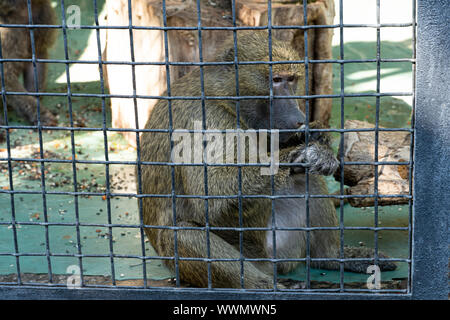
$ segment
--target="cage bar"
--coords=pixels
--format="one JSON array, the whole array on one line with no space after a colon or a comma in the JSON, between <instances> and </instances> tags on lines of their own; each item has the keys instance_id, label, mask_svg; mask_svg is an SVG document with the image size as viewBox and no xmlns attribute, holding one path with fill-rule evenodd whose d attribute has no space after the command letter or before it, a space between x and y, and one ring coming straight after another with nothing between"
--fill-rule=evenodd
<instances>
[{"instance_id":1,"label":"cage bar","mask_svg":"<svg viewBox=\"0 0 450 320\"><path fill-rule=\"evenodd\" d=\"M258 27L238 26L236 15L236 0L231 1L232 27L211 27L202 25L201 0L196 1L197 27L168 27L166 1L162 1L163 27L137 26L132 23L132 1L128 0L128 26L103 26L99 24L97 0L93 1L95 26L81 25L80 29L95 30L97 49L97 60L70 60L64 0L61 0L62 25L33 25L31 0L27 0L28 24L0 24L0 28L25 28L30 32L32 59L3 58L0 38L0 69L4 124L0 128L6 132L7 155L0 160L8 163L9 188L0 190L0 195L10 195L11 213L10 221L0 221L0 226L12 225L14 248L11 252L0 252L0 256L15 257L17 281L12 283L0 283L0 298L48 299L52 298L157 299L338 299L342 298L375 299L447 298L448 244L448 210L450 202L444 195L448 184L446 175L450 154L449 119L445 112L449 99L445 84L450 82L450 76L441 70L450 70L446 53L450 47L447 36L450 32L450 3L436 0L413 1L412 22L381 24L380 0L376 0L376 24L344 24L344 11L343 0L339 0L339 25L307 25L307 1L303 2L303 26L272 26L272 1L268 0L268 25ZM298 195L274 195L274 176L271 175L271 195L247 195L242 193L242 167L269 165L258 163L214 164L206 160L206 132L225 132L221 130L206 130L206 102L212 100L229 100L235 102L237 117L236 128L240 128L240 100L265 99L270 102L270 129L273 128L273 100L286 98L305 99L306 118L309 119L310 100L318 98L335 98L340 100L340 129L310 129L308 121L303 130L280 130L280 132L306 132L306 145L311 132L335 132L340 134L340 195L313 195L309 193L309 169L304 164L306 180L306 193ZM141 160L140 132L159 132L168 134L173 148L173 126L172 103L176 100L196 100L202 104L202 129L184 131L203 134L202 146L203 162L199 164L188 164L172 162L147 162ZM383 261L402 262L408 265L407 289L345 289L343 264L348 261L369 261L375 264ZM67 92L8 92L5 82L4 63L31 62L34 70L34 84L38 89L37 63L57 63L66 65ZM272 81L272 65L285 63L305 64L305 94L297 96L274 96ZM380 128L380 99L387 96L409 96L413 98L411 128ZM305 58L297 61L272 61L272 38L273 30L303 29ZM371 28L376 30L376 59L346 59L344 55L344 32L345 28ZM348 97L374 97L376 102L375 128L344 129L344 103ZM321 28L338 29L340 34L339 59L315 60L308 57L308 30ZM229 62L204 62L202 32L209 30L224 30L232 32L234 43L234 60ZM239 61L237 41L240 30L267 30L269 37L269 61ZM388 27L412 28L412 58L381 58L381 30ZM133 34L136 30L162 31L164 40L164 62L135 62ZM410 62L413 70L413 92L382 92L380 87L381 75L381 63L393 63ZM376 93L344 93L345 65L368 62L376 64ZM409 162L379 161L379 132L403 131L411 133ZM270 89L268 96L240 96L239 91L239 65L268 65ZM205 94L204 66L230 65L235 71L236 96L209 96ZM318 95L309 92L309 69L319 63L338 64L340 69L340 94ZM199 62L171 62L167 31L182 30L196 32L198 38ZM153 130L139 127L137 99L165 99L168 103L169 128ZM162 96L137 95L135 67L142 65L164 66L166 71L167 92ZM100 31L107 29L125 30L129 32L131 61L106 61L102 59ZM373 132L375 136L374 161L344 161L343 147L345 132ZM407 195L379 194L378 167L384 165L406 165L409 169L409 191ZM201 96L173 96L171 91L170 66L197 66L200 70ZM306 227L297 228L277 227L274 199L300 198L306 201ZM373 165L375 182L372 194L344 195L344 165ZM374 227L345 227L343 201L351 197L374 198ZM39 28L54 28L62 30L64 45L64 59L38 59L35 53L34 31ZM7 97L17 95L37 97L38 125L12 125L8 124ZM101 93L72 93L69 65L74 63L99 65ZM208 193L208 167L233 166L238 168L238 191L236 195L219 196ZM101 98L102 112L102 127L74 128L72 98ZM40 125L40 99L47 96L67 97L70 126L49 127ZM334 227L311 227L309 200L318 198L339 199L341 205L339 213L341 223ZM379 227L379 199L395 197L408 199L408 227ZM375 255L370 258L344 258L344 230L366 230L374 233ZM164 165L171 168L171 192L167 194L143 194L141 169L142 165ZM133 99L136 128L109 128L106 119L106 100L110 98ZM133 93L129 95L106 94L102 67L109 64L131 66ZM210 226L209 215L209 199L238 199L239 228ZM53 282L52 257L76 257L80 268L82 289L78 290L67 290L66 285ZM243 227L242 200L259 198L270 199L272 226L256 228ZM296 259L278 258L276 246L276 231L306 231L306 257ZM409 250L408 258L383 258L378 255L379 232L385 230L407 231ZM173 226L160 226L146 225L143 218L142 203L145 198L166 198L172 201ZM12 156L10 129L36 129L39 135L40 159ZM202 167L204 194L194 195L175 194L175 167L185 165ZM102 132L105 161L75 159L75 132ZM136 133L137 153L136 161L109 160L108 132L132 132ZM79 192L77 185L77 164L100 164L105 166L106 192ZM316 261L339 261L339 287L331 289L311 289L310 263ZM310 248L311 232L319 230L339 230L339 258L312 258ZM234 259L211 257L210 231L229 230L238 231L240 256ZM174 236L174 256L148 256L145 251L144 228L171 230ZM243 236L245 231L262 231L271 232L273 244L272 258L246 258L243 253ZM302 289L282 289L278 287L277 262L296 261L306 263L306 287ZM69 131L72 156L70 160L45 158L42 130ZM204 201L205 226L197 227L177 226L176 199L198 199ZM41 187L39 191L17 189L13 182L12 169L16 161L31 161L41 167ZM220 289L212 287L212 263L221 261L240 262L240 289ZM273 289L245 289L245 264L246 261L273 263ZM165 260L174 262L176 288L148 287L146 261ZM80 227L106 227L109 231L109 254L85 254L81 248ZM53 191L46 188L45 167L47 163L66 163L72 165L73 192ZM15 200L19 194L39 195L43 198L44 222L17 222ZM177 232L181 230L197 230L206 233L206 257L179 257ZM75 223L48 222L47 195L68 195L74 197ZM208 288L185 288L180 285L179 261L200 261L207 264ZM79 198L81 196L106 196L107 223L82 223L79 218ZM134 258L142 261L143 286L117 286L115 258ZM136 165L137 193L114 193L109 179L110 165ZM23 252L18 248L17 224L45 227L45 253ZM50 252L49 230L50 226L74 226L77 234L77 249L75 254ZM109 258L112 282L111 286L86 284L83 268L83 258ZM121 224L112 222L111 201L113 197L135 197L139 204L139 224ZM114 228L139 228L140 236L141 254L121 254L114 252L112 233ZM46 257L49 283L31 283L22 281L20 257ZM238 138L238 150L242 147Z\"/></svg>"}]
</instances>

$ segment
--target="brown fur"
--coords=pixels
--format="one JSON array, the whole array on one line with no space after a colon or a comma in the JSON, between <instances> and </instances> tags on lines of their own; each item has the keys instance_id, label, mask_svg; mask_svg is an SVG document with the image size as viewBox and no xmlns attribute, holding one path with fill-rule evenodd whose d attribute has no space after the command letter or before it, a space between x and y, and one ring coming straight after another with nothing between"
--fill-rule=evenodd
<instances>
[{"instance_id":1,"label":"brown fur","mask_svg":"<svg viewBox=\"0 0 450 320\"><path fill-rule=\"evenodd\" d=\"M32 59L32 50L30 38L30 30L26 28L0 28L2 54L4 59ZM6 91L15 92L35 92L34 74L34 70L31 62L4 62L3 66L5 77L5 81ZM26 0L0 0L0 24L28 24L28 9ZM17 112L19 116L34 124L37 124L37 101L36 97L19 95L9 95L6 97L8 106L10 106ZM55 29L45 28L34 28L35 52L37 59L48 59L48 51L55 39ZM50 0L31 0L33 19L33 24L55 24L56 19L54 11L50 4ZM55 116L41 104L40 107L42 125L57 125ZM37 66L39 90L44 90L47 68L45 63L38 63ZM24 83L20 83L19 76L23 76ZM3 116L0 116L0 123L3 123Z\"/></svg>"},{"instance_id":2,"label":"brown fur","mask_svg":"<svg viewBox=\"0 0 450 320\"><path fill-rule=\"evenodd\" d=\"M203 229L180 230L176 232L179 258L208 258L205 210L205 200L179 197L172 201L172 184L171 167L166 165L142 165L142 194L165 195L170 197L144 197L142 203L143 216L145 225L197 228ZM338 163L332 152L325 134L311 140L307 147L301 140L294 146L289 146L280 150L280 163L302 162L311 164L310 171L318 174L310 174L309 189L310 194L328 194L325 182L319 174L330 174L336 169ZM205 92L207 96L232 96L236 94L234 66L204 66ZM209 166L207 170L208 196L234 196L238 194L238 167ZM269 95L268 65L240 65L239 70L239 95ZM209 230L210 259L241 259L239 232L232 230ZM242 203L242 228L265 228L272 225L271 200L266 198L243 198ZM205 100L206 129L236 129L236 109L234 101ZM239 61L268 61L268 44L266 32L238 32L238 47ZM236 198L208 200L209 227L239 227L239 204ZM204 168L196 166L175 166L175 195L206 195L204 188ZM169 133L146 132L141 137L141 161L171 162ZM273 258L271 247L272 231L245 230L243 234L243 258ZM202 120L201 102L196 100L172 100L172 129L194 129L194 120ZM277 231L277 258L304 258L306 253L306 233L299 231ZM212 287L240 288L241 261L213 261L211 265ZM269 262L258 262L244 261L244 287L249 288L273 288L273 265ZM311 231L311 258L339 257L339 231ZM306 226L303 209L304 199L274 200L274 206L279 208L276 219L277 226ZM242 195L271 195L271 176L260 175L260 168L246 166L242 168ZM274 178L275 194L304 194L305 177L304 173L293 173L289 167L280 167ZM310 226L315 227L329 227L338 225L334 207L330 199L310 198ZM179 272L181 280L200 287L208 287L207 262L179 259ZM174 257L174 231L168 229L146 228L146 234L160 256ZM173 84L171 94L175 96L201 96L200 73L195 70ZM169 129L169 109L167 100L161 100L156 104L145 129ZM273 40L273 61L298 59L294 50L283 43ZM301 90L304 75L302 66L293 64L277 64L273 66L273 75L289 72L298 76ZM240 126L243 130L249 128L256 100L242 101ZM233 61L235 56L231 39L224 46L216 61ZM277 262L277 272L286 273L298 266L299 262ZM311 267L339 268L339 262L314 262ZM356 262L345 264L347 269L362 270L367 263ZM168 266L174 271L174 260L165 260ZM175 205L177 221L173 221L173 205ZM282 237L291 235L292 241L282 241ZM371 256L366 251L364 257Z\"/></svg>"}]
</instances>

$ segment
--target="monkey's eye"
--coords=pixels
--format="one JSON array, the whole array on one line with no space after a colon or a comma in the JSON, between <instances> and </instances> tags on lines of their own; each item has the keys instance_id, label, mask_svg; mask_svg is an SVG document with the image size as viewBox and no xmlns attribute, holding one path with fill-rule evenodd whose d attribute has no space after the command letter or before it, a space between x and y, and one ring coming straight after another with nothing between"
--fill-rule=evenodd
<instances>
[{"instance_id":1,"label":"monkey's eye","mask_svg":"<svg viewBox=\"0 0 450 320\"><path fill-rule=\"evenodd\" d=\"M284 80L280 77L274 77L273 80L273 82L278 83L282 82Z\"/></svg>"},{"instance_id":2,"label":"monkey's eye","mask_svg":"<svg viewBox=\"0 0 450 320\"><path fill-rule=\"evenodd\" d=\"M289 82L293 82L295 80L295 76L293 75L292 75L288 77L287 80Z\"/></svg>"}]
</instances>

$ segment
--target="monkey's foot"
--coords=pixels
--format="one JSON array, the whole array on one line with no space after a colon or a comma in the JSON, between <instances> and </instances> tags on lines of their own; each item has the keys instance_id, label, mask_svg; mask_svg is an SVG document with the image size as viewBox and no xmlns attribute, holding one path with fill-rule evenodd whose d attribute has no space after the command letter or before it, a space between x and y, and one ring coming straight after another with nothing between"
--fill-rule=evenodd
<instances>
[{"instance_id":1,"label":"monkey's foot","mask_svg":"<svg viewBox=\"0 0 450 320\"><path fill-rule=\"evenodd\" d=\"M56 116L46 108L41 108L41 114L40 118L41 122L41 125L46 126L57 126L58 122ZM37 120L36 119L35 124L37 124Z\"/></svg>"}]
</instances>

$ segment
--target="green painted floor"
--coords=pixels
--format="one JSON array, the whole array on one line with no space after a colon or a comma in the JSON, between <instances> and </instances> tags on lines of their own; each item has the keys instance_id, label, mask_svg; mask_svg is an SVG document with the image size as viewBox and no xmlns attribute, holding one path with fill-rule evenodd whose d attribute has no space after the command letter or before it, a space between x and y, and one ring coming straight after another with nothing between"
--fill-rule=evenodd
<instances>
[{"instance_id":1,"label":"green painted floor","mask_svg":"<svg viewBox=\"0 0 450 320\"><path fill-rule=\"evenodd\" d=\"M26 273L47 273L49 266L45 255L47 233L50 252L54 254L78 254L76 226L51 226L47 228L41 225L24 225L19 222L44 222L42 211L43 201L41 195L23 195L15 197L16 219L18 224L16 228L18 251L22 253L40 253L44 256L24 256L19 259L20 271ZM88 255L109 255L111 242L109 227L84 226L79 228L79 238L82 253ZM142 255L140 232L138 228L114 227L112 231L112 246L114 254L123 255ZM47 195L48 222L74 224L76 220L74 196ZM107 201L99 197L78 197L79 223L98 224L108 223L107 210ZM378 234L380 250L395 258L408 258L408 233L404 231L380 231ZM136 201L125 197L116 198L110 200L111 214L111 223L125 225L139 225ZM379 226L408 226L408 206L390 206L379 209ZM137 258L114 258L115 278L120 279L138 279L142 277L142 262ZM373 208L359 209L344 205L345 226L373 226ZM111 261L109 257L82 258L84 275L112 275ZM344 235L346 245L359 246L360 242L369 247L373 247L374 235L373 231L363 231L345 230ZM10 225L1 225L0 230L0 253L14 252L13 230ZM68 265L78 265L78 259L71 257L50 257L52 273L65 275ZM151 279L160 279L172 276L159 260L152 260L147 263L147 276ZM339 281L339 272L312 269L310 280ZM15 273L17 269L16 258L7 256L0 256L0 274ZM408 271L406 263L399 263L396 271L383 273L382 280L407 277ZM10 221L10 197L2 194L0 201L1 211L0 222ZM367 275L345 272L345 281L365 281ZM287 276L296 279L304 279L305 273L304 266ZM145 255L150 256L157 255L145 239Z\"/></svg>"}]
</instances>

